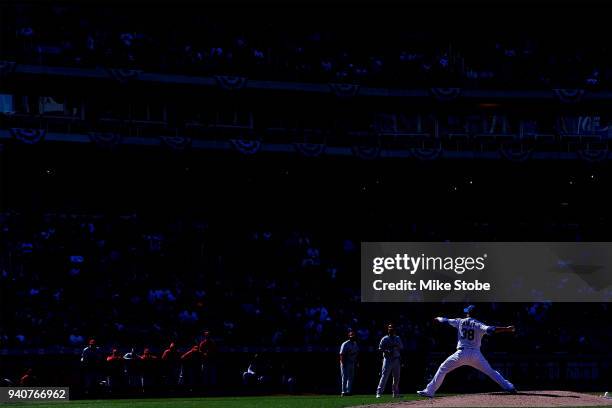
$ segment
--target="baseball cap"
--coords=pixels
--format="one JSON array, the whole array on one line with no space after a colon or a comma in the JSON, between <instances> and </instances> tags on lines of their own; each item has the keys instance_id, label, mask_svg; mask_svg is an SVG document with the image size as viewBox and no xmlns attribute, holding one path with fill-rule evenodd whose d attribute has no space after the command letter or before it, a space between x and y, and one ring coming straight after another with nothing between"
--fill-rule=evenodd
<instances>
[{"instance_id":1,"label":"baseball cap","mask_svg":"<svg viewBox=\"0 0 612 408\"><path fill-rule=\"evenodd\" d=\"M474 305L468 305L468 306L464 308L463 312L465 313L469 313L474 309L475 309L476 306Z\"/></svg>"}]
</instances>

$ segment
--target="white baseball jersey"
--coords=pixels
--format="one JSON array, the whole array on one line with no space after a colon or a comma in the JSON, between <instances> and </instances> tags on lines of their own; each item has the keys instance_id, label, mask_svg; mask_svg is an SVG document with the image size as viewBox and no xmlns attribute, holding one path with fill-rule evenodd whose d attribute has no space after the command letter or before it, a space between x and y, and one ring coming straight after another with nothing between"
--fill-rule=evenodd
<instances>
[{"instance_id":1,"label":"white baseball jersey","mask_svg":"<svg viewBox=\"0 0 612 408\"><path fill-rule=\"evenodd\" d=\"M384 358L399 359L401 350L403 350L403 344L399 336L395 335L391 336L392 335L385 335L381 340L379 346L379 351L385 351Z\"/></svg>"},{"instance_id":2,"label":"white baseball jersey","mask_svg":"<svg viewBox=\"0 0 612 408\"><path fill-rule=\"evenodd\" d=\"M351 341L347 339L341 346L340 350L340 354L342 354L344 363L354 363L356 359L359 348L356 342Z\"/></svg>"},{"instance_id":3,"label":"white baseball jersey","mask_svg":"<svg viewBox=\"0 0 612 408\"><path fill-rule=\"evenodd\" d=\"M486 334L492 334L495 330L495 326L488 326L481 322L473 318L451 319L441 318L440 323L447 323L457 329L457 349L480 349L482 337Z\"/></svg>"},{"instance_id":4,"label":"white baseball jersey","mask_svg":"<svg viewBox=\"0 0 612 408\"><path fill-rule=\"evenodd\" d=\"M480 350L482 337L486 334L491 334L495 332L495 326L488 326L474 318L450 319L440 317L436 319L441 323L447 323L457 329L457 351L447 358L440 366L432 379L423 392L432 398L443 382L446 375L455 369L464 365L468 365L479 370L491 378L505 390L509 391L514 389L514 385L504 378L498 371L494 370L482 354Z\"/></svg>"}]
</instances>

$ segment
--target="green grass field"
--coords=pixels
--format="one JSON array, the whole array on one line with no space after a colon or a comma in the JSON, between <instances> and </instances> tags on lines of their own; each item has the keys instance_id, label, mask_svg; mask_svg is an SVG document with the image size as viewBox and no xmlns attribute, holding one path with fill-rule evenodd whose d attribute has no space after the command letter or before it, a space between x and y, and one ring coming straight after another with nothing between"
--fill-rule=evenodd
<instances>
[{"instance_id":1,"label":"green grass field","mask_svg":"<svg viewBox=\"0 0 612 408\"><path fill-rule=\"evenodd\" d=\"M179 408L242 408L246 407L253 408L335 408L352 407L361 405L391 402L408 401L423 399L415 394L405 396L401 399L392 399L389 395L377 400L373 395L358 395L347 397L341 397L333 395L309 395L291 396L287 395L275 396L243 397L222 397L188 398L144 399L83 400L62 402L10 403L4 403L0 405L1 408L9 407L30 408L59 408L63 407L70 408L160 408L164 407ZM591 393L597 395L602 393Z\"/></svg>"},{"instance_id":2,"label":"green grass field","mask_svg":"<svg viewBox=\"0 0 612 408\"><path fill-rule=\"evenodd\" d=\"M241 408L245 407L254 408L336 408L349 407L368 404L414 400L423 398L413 395L407 395L400 399L394 399L389 396L377 399L372 395L357 395L346 397L342 397L334 395L316 395L312 396L272 396L250 397L227 397L189 398L149 399L99 400L82 400L63 402L10 403L2 404L2 408L6 407L59 408L63 406L70 408L160 408L164 407L181 408Z\"/></svg>"}]
</instances>

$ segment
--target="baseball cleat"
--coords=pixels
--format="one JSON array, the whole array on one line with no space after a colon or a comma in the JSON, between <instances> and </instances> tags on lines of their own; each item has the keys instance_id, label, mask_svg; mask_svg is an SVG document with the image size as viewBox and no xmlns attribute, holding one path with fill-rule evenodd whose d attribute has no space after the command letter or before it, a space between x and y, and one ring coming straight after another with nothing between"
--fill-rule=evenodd
<instances>
[{"instance_id":1,"label":"baseball cleat","mask_svg":"<svg viewBox=\"0 0 612 408\"><path fill-rule=\"evenodd\" d=\"M510 394L516 394L519 392L515 389L517 388L513 388L511 389L506 391Z\"/></svg>"},{"instance_id":2,"label":"baseball cleat","mask_svg":"<svg viewBox=\"0 0 612 408\"><path fill-rule=\"evenodd\" d=\"M425 390L419 390L421 391L417 391L417 394L423 397L431 398L435 397L434 396L427 393L426 392Z\"/></svg>"},{"instance_id":3,"label":"baseball cleat","mask_svg":"<svg viewBox=\"0 0 612 408\"><path fill-rule=\"evenodd\" d=\"M380 394L376 394L376 397L377 399L382 397L382 395Z\"/></svg>"}]
</instances>

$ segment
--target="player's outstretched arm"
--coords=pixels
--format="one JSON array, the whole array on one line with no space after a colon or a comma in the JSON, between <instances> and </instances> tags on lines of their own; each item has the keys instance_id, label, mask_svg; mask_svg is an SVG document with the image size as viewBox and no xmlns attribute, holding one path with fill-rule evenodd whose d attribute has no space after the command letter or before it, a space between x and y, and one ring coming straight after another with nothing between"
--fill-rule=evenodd
<instances>
[{"instance_id":1,"label":"player's outstretched arm","mask_svg":"<svg viewBox=\"0 0 612 408\"><path fill-rule=\"evenodd\" d=\"M504 327L496 327L494 333L514 333L515 331L515 326L508 326Z\"/></svg>"},{"instance_id":2,"label":"player's outstretched arm","mask_svg":"<svg viewBox=\"0 0 612 408\"><path fill-rule=\"evenodd\" d=\"M435 322L448 325L452 327L457 328L459 324L460 319L451 319L443 317L436 317L434 320Z\"/></svg>"}]
</instances>

